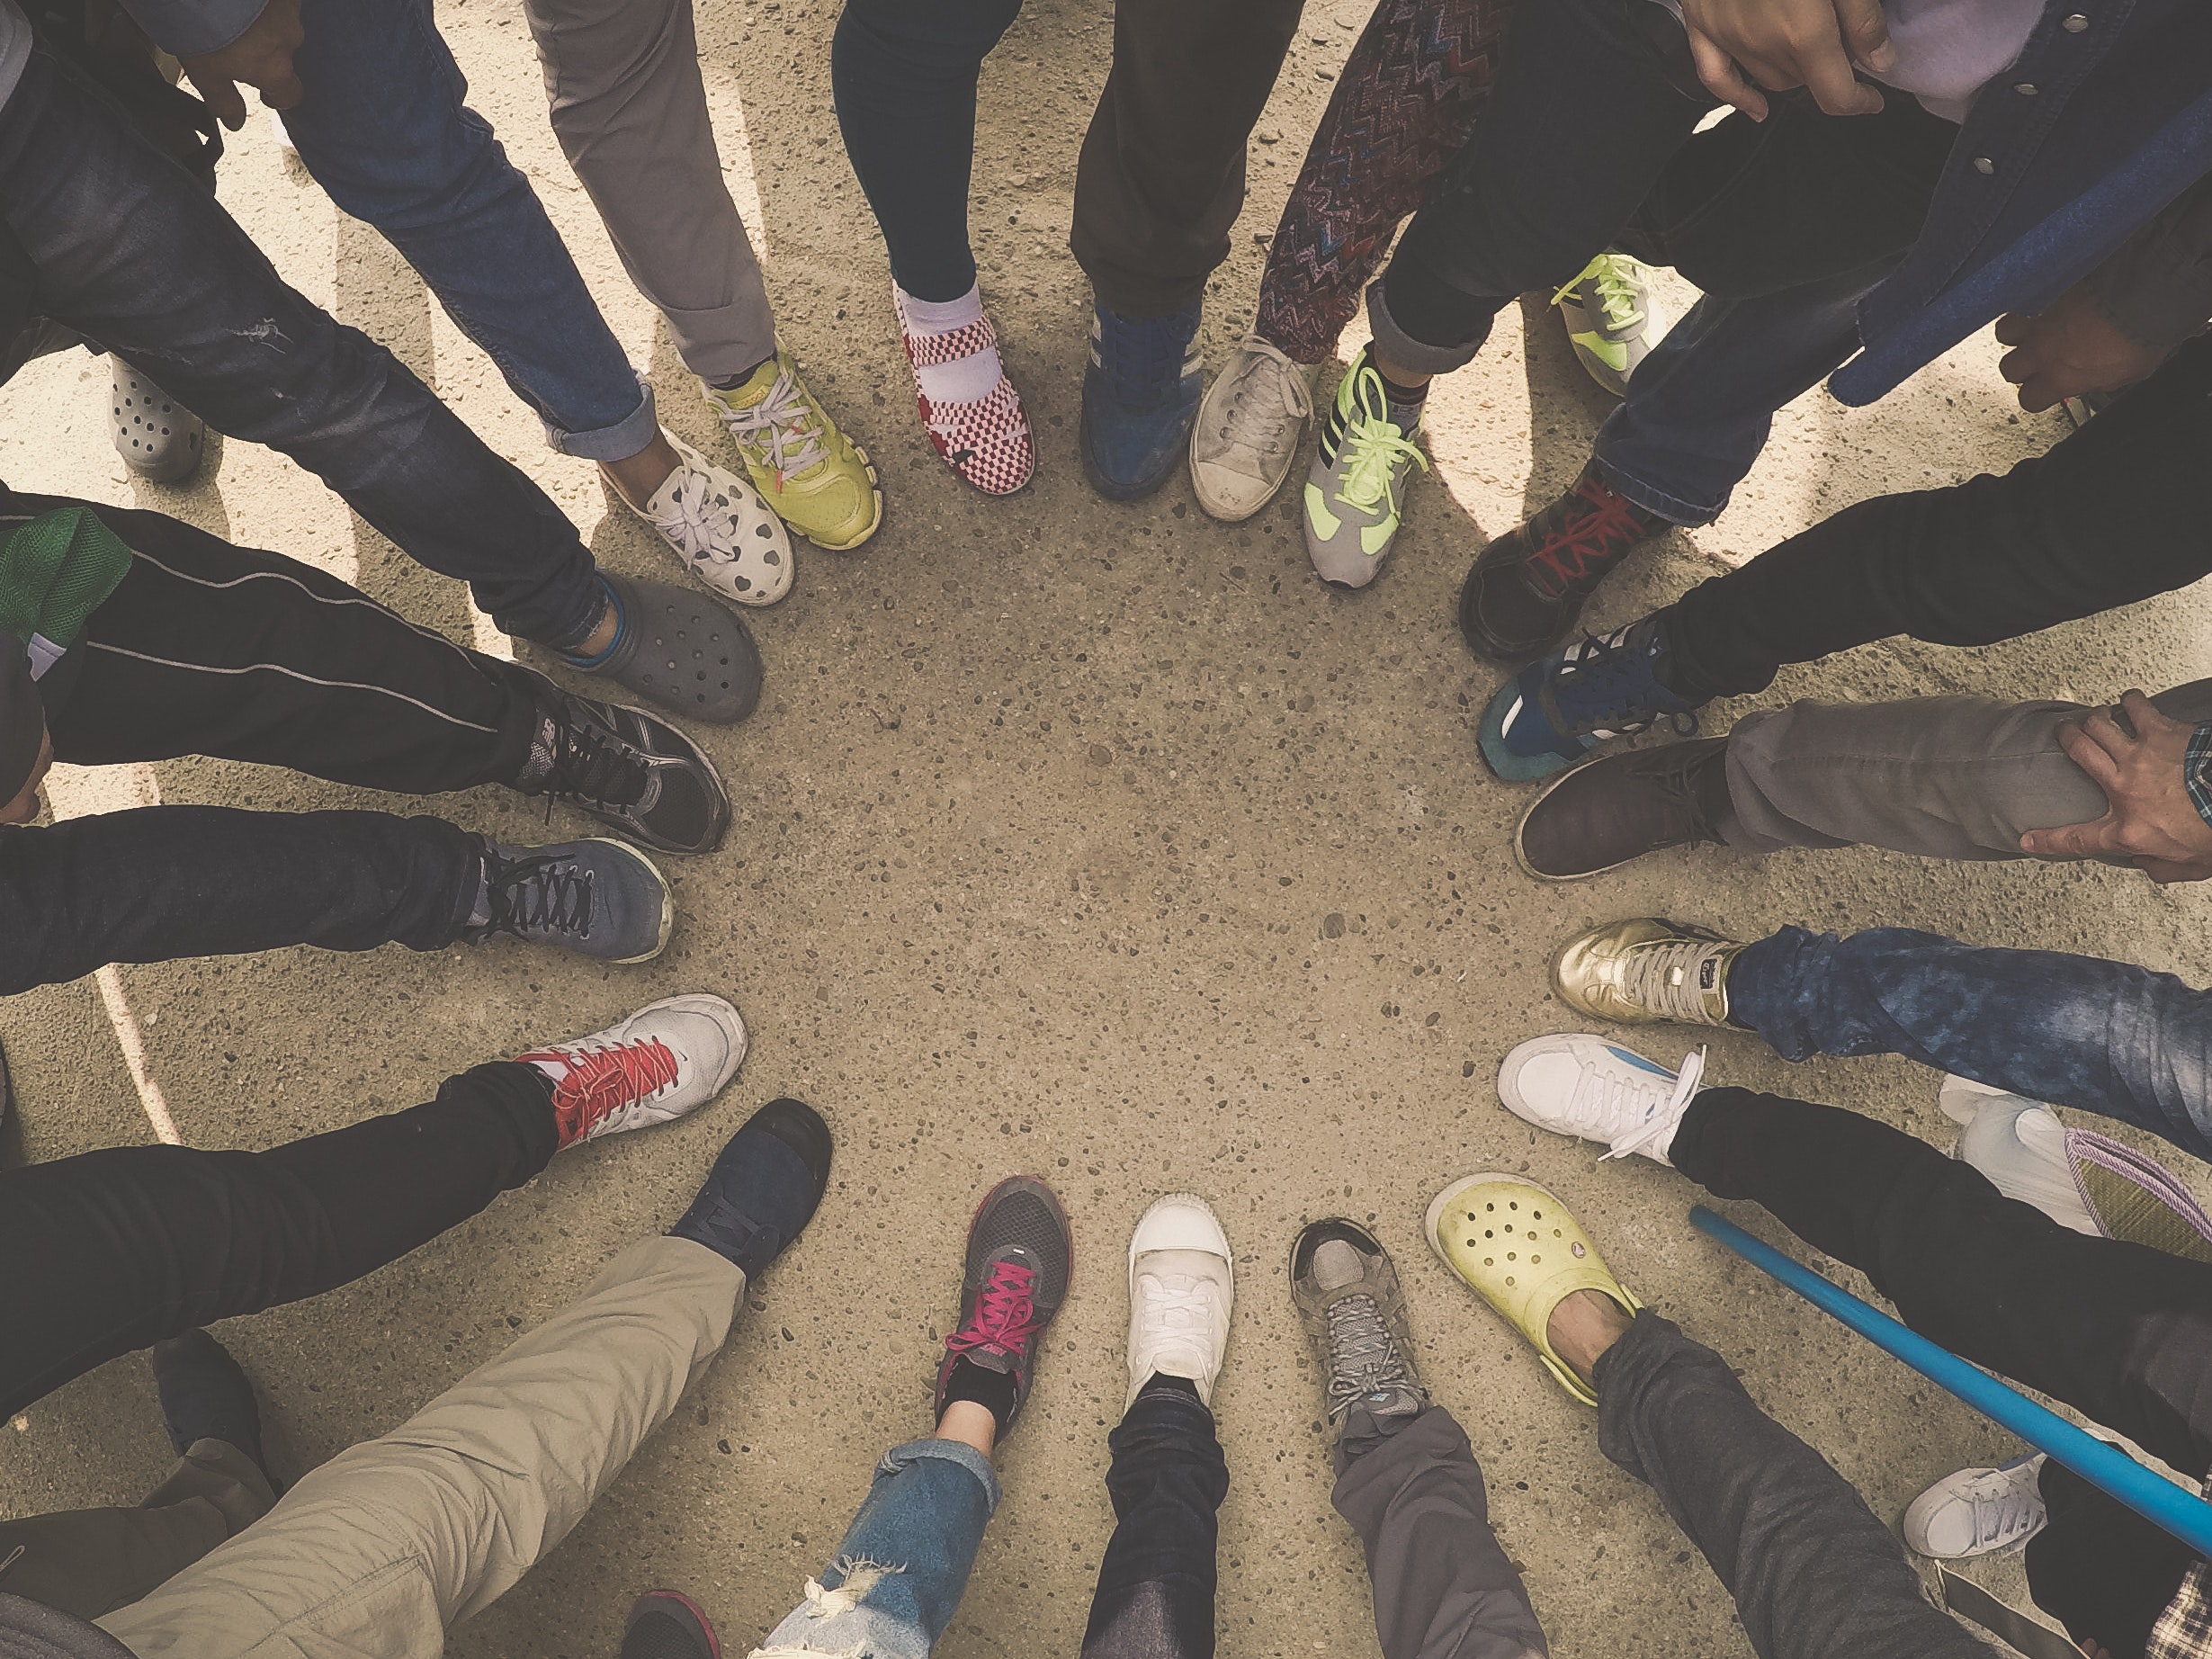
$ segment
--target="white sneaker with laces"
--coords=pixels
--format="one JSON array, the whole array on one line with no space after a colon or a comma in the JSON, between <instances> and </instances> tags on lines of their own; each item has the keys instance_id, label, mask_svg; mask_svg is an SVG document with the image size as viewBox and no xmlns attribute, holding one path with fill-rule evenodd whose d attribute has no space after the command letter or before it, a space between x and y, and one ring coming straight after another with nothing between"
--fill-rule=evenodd
<instances>
[{"instance_id":1,"label":"white sneaker with laces","mask_svg":"<svg viewBox=\"0 0 2212 1659\"><path fill-rule=\"evenodd\" d=\"M1997 1468L1979 1467L1958 1470L1932 1484L1909 1505L1903 1519L1903 1539L1916 1553L1934 1559L1953 1560L2018 1551L2044 1527L2048 1515L2037 1482L2046 1457L2033 1452Z\"/></svg>"},{"instance_id":2,"label":"white sneaker with laces","mask_svg":"<svg viewBox=\"0 0 2212 1659\"><path fill-rule=\"evenodd\" d=\"M710 588L740 605L763 607L778 602L789 592L793 578L793 558L786 527L750 484L729 469L711 462L680 438L663 432L679 456L679 464L641 508L631 508L654 526L694 577Z\"/></svg>"},{"instance_id":3,"label":"white sneaker with laces","mask_svg":"<svg viewBox=\"0 0 2212 1659\"><path fill-rule=\"evenodd\" d=\"M1537 1037L1516 1046L1501 1063L1497 1087L1502 1105L1524 1120L1552 1132L1608 1143L1608 1159L1640 1152L1664 1165L1676 1127L1700 1085L1706 1051L1701 1047L1687 1056L1679 1073L1597 1036L1579 1034Z\"/></svg>"},{"instance_id":4,"label":"white sneaker with laces","mask_svg":"<svg viewBox=\"0 0 2212 1659\"><path fill-rule=\"evenodd\" d=\"M1125 1411L1149 1379L1160 1375L1187 1378L1196 1385L1200 1400L1207 1403L1224 1354L1233 1296L1233 1271L1231 1247L1213 1212L1201 1197L1176 1193L1157 1200L1139 1221L1129 1247L1131 1319L1128 1350L1130 1385Z\"/></svg>"},{"instance_id":5,"label":"white sneaker with laces","mask_svg":"<svg viewBox=\"0 0 2212 1659\"><path fill-rule=\"evenodd\" d=\"M1219 521L1235 523L1249 518L1275 497L1286 480L1301 449L1304 428L1312 413L1307 370L1256 333L1248 335L1227 369L1205 392L1191 435L1190 464L1194 490L1202 510Z\"/></svg>"},{"instance_id":6,"label":"white sneaker with laces","mask_svg":"<svg viewBox=\"0 0 2212 1659\"><path fill-rule=\"evenodd\" d=\"M721 996L699 993L671 997L649 1004L612 1027L516 1056L516 1063L535 1068L553 1084L553 1104L560 1146L672 1121L710 1102L733 1080L748 1051L748 1033L737 1009Z\"/></svg>"}]
</instances>

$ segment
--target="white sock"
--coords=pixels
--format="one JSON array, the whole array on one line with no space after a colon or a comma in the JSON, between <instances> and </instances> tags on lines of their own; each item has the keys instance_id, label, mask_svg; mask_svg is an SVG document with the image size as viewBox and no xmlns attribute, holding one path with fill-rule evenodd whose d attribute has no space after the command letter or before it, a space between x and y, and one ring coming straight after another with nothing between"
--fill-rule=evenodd
<instances>
[{"instance_id":1,"label":"white sock","mask_svg":"<svg viewBox=\"0 0 2212 1659\"><path fill-rule=\"evenodd\" d=\"M921 390L931 403L970 402L987 397L1004 372L996 347L987 347L950 362L919 368L917 372ZM944 302L923 301L908 294L894 283L894 301L905 333L918 337L948 334L982 320L984 313L978 283L958 299Z\"/></svg>"}]
</instances>

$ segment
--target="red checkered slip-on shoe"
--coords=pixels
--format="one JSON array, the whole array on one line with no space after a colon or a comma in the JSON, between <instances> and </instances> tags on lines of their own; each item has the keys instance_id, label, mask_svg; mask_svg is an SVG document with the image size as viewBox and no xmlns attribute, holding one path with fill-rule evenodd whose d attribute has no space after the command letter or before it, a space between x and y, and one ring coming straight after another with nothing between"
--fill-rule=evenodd
<instances>
[{"instance_id":1,"label":"red checkered slip-on shoe","mask_svg":"<svg viewBox=\"0 0 2212 1659\"><path fill-rule=\"evenodd\" d=\"M915 373L918 412L934 448L960 478L987 495L1006 497L1027 485L1034 472L1035 453L1031 428L1018 392L1004 372L989 393L977 400L933 402L921 389L919 371L956 361L998 345L994 328L987 316L957 330L937 335L902 334L903 345Z\"/></svg>"}]
</instances>

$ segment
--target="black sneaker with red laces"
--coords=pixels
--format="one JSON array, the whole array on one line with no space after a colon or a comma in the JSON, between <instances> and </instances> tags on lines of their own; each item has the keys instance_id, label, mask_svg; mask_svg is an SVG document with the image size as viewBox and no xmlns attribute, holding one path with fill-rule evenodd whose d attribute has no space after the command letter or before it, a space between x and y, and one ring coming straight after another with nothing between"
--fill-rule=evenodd
<instances>
[{"instance_id":1,"label":"black sneaker with red laces","mask_svg":"<svg viewBox=\"0 0 2212 1659\"><path fill-rule=\"evenodd\" d=\"M972 1399L992 1409L1001 1437L1010 1430L1031 1390L1035 1353L1043 1333L1065 1300L1072 1267L1073 1244L1070 1224L1059 1200L1041 1179L1014 1176L987 1194L972 1222L963 1281L961 1323L948 1339L936 1391L936 1412L940 1420L953 1399Z\"/></svg>"},{"instance_id":2,"label":"black sneaker with red laces","mask_svg":"<svg viewBox=\"0 0 2212 1659\"><path fill-rule=\"evenodd\" d=\"M1464 637L1476 655L1507 666L1518 666L1548 654L1573 631L1584 603L1605 576L1635 548L1674 527L1608 487L1592 462L1565 494L1483 550L1469 572L1459 598L1458 621Z\"/></svg>"}]
</instances>

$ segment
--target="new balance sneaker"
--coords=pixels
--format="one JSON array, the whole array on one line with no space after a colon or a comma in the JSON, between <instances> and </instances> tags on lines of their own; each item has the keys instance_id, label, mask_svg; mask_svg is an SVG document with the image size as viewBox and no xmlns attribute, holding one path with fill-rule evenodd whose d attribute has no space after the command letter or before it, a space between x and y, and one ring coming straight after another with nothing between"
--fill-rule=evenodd
<instances>
[{"instance_id":1,"label":"new balance sneaker","mask_svg":"<svg viewBox=\"0 0 2212 1659\"><path fill-rule=\"evenodd\" d=\"M1537 1037L1517 1045L1501 1063L1497 1086L1501 1103L1517 1116L1549 1132L1603 1143L1609 1148L1601 1161L1639 1152L1664 1165L1676 1127L1699 1087L1705 1063L1703 1048L1688 1055L1679 1073L1599 1036L1575 1034Z\"/></svg>"},{"instance_id":2,"label":"new balance sneaker","mask_svg":"<svg viewBox=\"0 0 2212 1659\"><path fill-rule=\"evenodd\" d=\"M174 401L153 382L121 359L111 356L111 436L115 449L131 472L152 482L176 486L188 480L199 468L204 452L206 427L200 418Z\"/></svg>"},{"instance_id":3,"label":"new balance sneaker","mask_svg":"<svg viewBox=\"0 0 2212 1659\"><path fill-rule=\"evenodd\" d=\"M1191 435L1190 469L1195 495L1203 511L1219 521L1233 523L1249 519L1276 495L1290 474L1312 411L1308 370L1255 332L1247 336L1227 369L1205 393Z\"/></svg>"},{"instance_id":4,"label":"new balance sneaker","mask_svg":"<svg viewBox=\"0 0 2212 1659\"><path fill-rule=\"evenodd\" d=\"M1402 520L1402 494L1410 468L1428 469L1428 461L1413 439L1420 429L1418 417L1410 432L1393 422L1384 383L1368 350L1363 349L1339 381L1305 486L1303 521L1306 547L1314 569L1323 580L1353 589L1371 584L1392 548Z\"/></svg>"},{"instance_id":5,"label":"new balance sneaker","mask_svg":"<svg viewBox=\"0 0 2212 1659\"><path fill-rule=\"evenodd\" d=\"M1912 1501L1904 1512L1902 1530L1908 1547L1922 1556L1944 1561L2015 1553L2045 1527L2048 1513L2037 1486L2045 1458L2042 1453L2029 1453L2002 1466L1961 1469L1935 1483Z\"/></svg>"},{"instance_id":6,"label":"new balance sneaker","mask_svg":"<svg viewBox=\"0 0 2212 1659\"><path fill-rule=\"evenodd\" d=\"M644 505L631 509L651 525L700 583L736 603L755 607L775 604L788 593L794 574L792 550L784 525L753 487L728 469L708 460L683 440L664 431L680 462Z\"/></svg>"},{"instance_id":7,"label":"new balance sneaker","mask_svg":"<svg viewBox=\"0 0 2212 1659\"><path fill-rule=\"evenodd\" d=\"M1725 767L1726 738L1712 738L1599 757L1557 778L1535 800L1517 828L1512 852L1522 871L1540 880L1563 882L1597 875L1655 850L1722 840L1719 828L1731 810Z\"/></svg>"},{"instance_id":8,"label":"new balance sneaker","mask_svg":"<svg viewBox=\"0 0 2212 1659\"><path fill-rule=\"evenodd\" d=\"M1357 1410L1375 1418L1415 1415L1429 1399L1415 1367L1403 1295L1391 1257L1371 1232L1348 1218L1329 1218L1307 1224L1293 1242L1289 1271L1293 1300L1321 1368L1325 1417L1333 1436L1341 1439L1348 1416Z\"/></svg>"},{"instance_id":9,"label":"new balance sneaker","mask_svg":"<svg viewBox=\"0 0 2212 1659\"><path fill-rule=\"evenodd\" d=\"M1666 330L1652 298L1647 269L1624 254L1602 253L1553 296L1576 355L1599 386L1617 397L1625 397L1630 376Z\"/></svg>"},{"instance_id":10,"label":"new balance sneaker","mask_svg":"<svg viewBox=\"0 0 2212 1659\"><path fill-rule=\"evenodd\" d=\"M748 1049L747 1031L736 1008L719 996L699 992L653 1001L610 1028L517 1055L515 1063L533 1067L550 1080L561 1148L609 1134L671 1122L710 1102L735 1077Z\"/></svg>"},{"instance_id":11,"label":"new balance sneaker","mask_svg":"<svg viewBox=\"0 0 2212 1659\"><path fill-rule=\"evenodd\" d=\"M200 1440L213 1439L236 1448L266 1475L260 1416L250 1381L234 1358L206 1330L195 1329L153 1344L149 1355L163 1418L173 1449L181 1458Z\"/></svg>"},{"instance_id":12,"label":"new balance sneaker","mask_svg":"<svg viewBox=\"0 0 2212 1659\"><path fill-rule=\"evenodd\" d=\"M1021 397L1003 368L988 391L972 399L932 399L923 387L921 374L927 368L952 363L986 350L998 354L997 336L988 314L963 327L943 334L902 333L903 345L914 374L918 412L933 448L962 480L988 496L1007 497L1024 488L1034 474L1035 456L1034 437Z\"/></svg>"},{"instance_id":13,"label":"new balance sneaker","mask_svg":"<svg viewBox=\"0 0 2212 1659\"><path fill-rule=\"evenodd\" d=\"M673 927L674 895L660 870L644 854L622 842L602 838L525 847L503 845L485 838L476 898L461 938L479 945L502 935L560 947L621 965L651 960L665 947Z\"/></svg>"},{"instance_id":14,"label":"new balance sneaker","mask_svg":"<svg viewBox=\"0 0 2212 1659\"><path fill-rule=\"evenodd\" d=\"M1131 1323L1128 1343L1129 1391L1125 1411L1151 1377L1164 1375L1191 1381L1202 1403L1208 1403L1226 1348L1233 1296L1233 1269L1231 1248L1217 1218L1203 1198L1178 1193L1158 1199L1142 1216L1129 1244Z\"/></svg>"},{"instance_id":15,"label":"new balance sneaker","mask_svg":"<svg viewBox=\"0 0 2212 1659\"><path fill-rule=\"evenodd\" d=\"M994 1410L1001 1437L1011 1429L1030 1394L1041 1337L1065 1300L1072 1268L1073 1241L1067 1218L1056 1197L1042 1180L1016 1176L1003 1181L984 1197L972 1223L967 1247L960 1324L948 1339L936 1385L936 1417L941 1420L951 1399L968 1395L948 1393L961 1367L988 1375L979 1378L999 1401Z\"/></svg>"},{"instance_id":16,"label":"new balance sneaker","mask_svg":"<svg viewBox=\"0 0 2212 1659\"><path fill-rule=\"evenodd\" d=\"M720 1659L719 1638L703 1610L688 1598L674 1591L657 1591L640 1596L627 1616L618 1659Z\"/></svg>"},{"instance_id":17,"label":"new balance sneaker","mask_svg":"<svg viewBox=\"0 0 2212 1659\"><path fill-rule=\"evenodd\" d=\"M741 1269L751 1283L798 1237L816 1211L828 1185L834 1149L832 1134L819 1115L804 1103L787 1097L775 1099L757 1111L722 1149L690 1207L668 1234L706 1245Z\"/></svg>"},{"instance_id":18,"label":"new balance sneaker","mask_svg":"<svg viewBox=\"0 0 2212 1659\"><path fill-rule=\"evenodd\" d=\"M1675 693L1660 679L1660 665L1669 650L1663 614L1654 614L1606 636L1593 636L1526 668L1499 689L1484 712L1479 732L1480 751L1494 774L1506 782L1535 781L1564 771L1605 741L1646 731L1664 720L1682 737L1695 734L1697 704Z\"/></svg>"},{"instance_id":19,"label":"new balance sneaker","mask_svg":"<svg viewBox=\"0 0 2212 1659\"><path fill-rule=\"evenodd\" d=\"M1464 640L1478 657L1517 667L1555 649L1572 630L1588 598L1607 574L1633 551L1673 526L1609 489L1592 462L1565 494L1482 551L1469 571L1459 597L1458 622Z\"/></svg>"},{"instance_id":20,"label":"new balance sneaker","mask_svg":"<svg viewBox=\"0 0 2212 1659\"><path fill-rule=\"evenodd\" d=\"M1729 1024L1728 973L1744 946L1699 927L1652 918L1636 918L1608 924L1582 933L1562 946L1551 975L1554 990L1565 1006L1597 1018L1632 1024L1673 1022L1720 1027Z\"/></svg>"},{"instance_id":21,"label":"new balance sneaker","mask_svg":"<svg viewBox=\"0 0 2212 1659\"><path fill-rule=\"evenodd\" d=\"M1095 489L1110 500L1134 500L1153 493L1166 481L1187 450L1200 402L1203 370L1193 342L1201 318L1201 303L1196 301L1169 316L1139 319L1124 317L1094 304L1089 354L1083 381L1079 444L1085 472Z\"/></svg>"},{"instance_id":22,"label":"new balance sneaker","mask_svg":"<svg viewBox=\"0 0 2212 1659\"><path fill-rule=\"evenodd\" d=\"M640 709L602 703L562 692L549 681L541 683L538 722L523 770L511 785L520 794L567 803L658 851L684 854L709 852L720 846L730 821L730 802L718 773L703 750L677 728Z\"/></svg>"},{"instance_id":23,"label":"new balance sneaker","mask_svg":"<svg viewBox=\"0 0 2212 1659\"><path fill-rule=\"evenodd\" d=\"M759 494L784 524L823 549L843 551L858 547L876 533L884 507L877 473L865 453L836 426L801 377L795 360L779 345L776 354L737 387L723 389L703 384L703 395L725 424Z\"/></svg>"}]
</instances>

